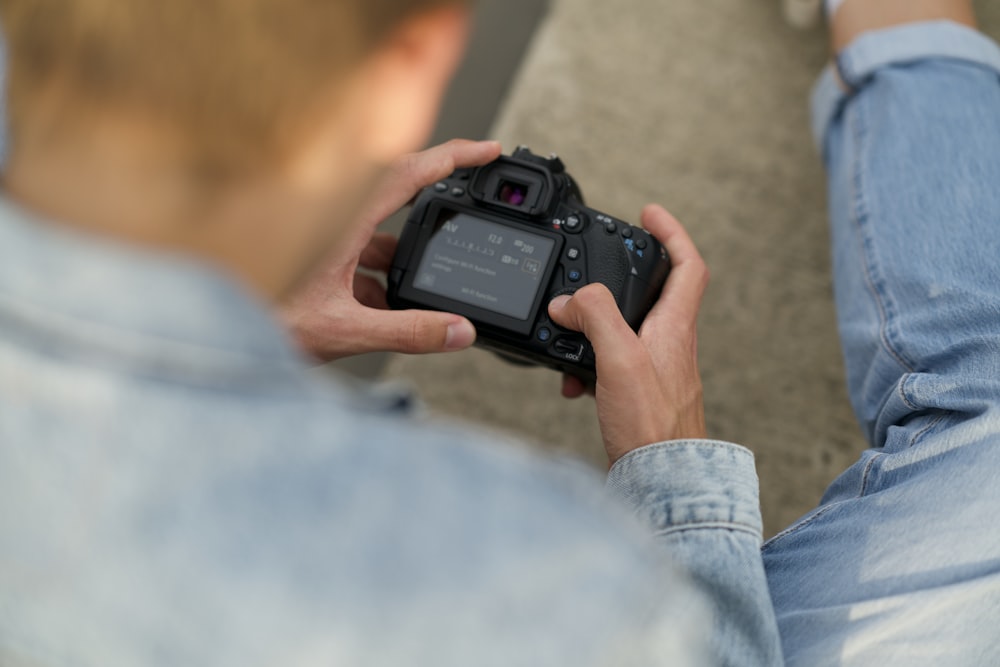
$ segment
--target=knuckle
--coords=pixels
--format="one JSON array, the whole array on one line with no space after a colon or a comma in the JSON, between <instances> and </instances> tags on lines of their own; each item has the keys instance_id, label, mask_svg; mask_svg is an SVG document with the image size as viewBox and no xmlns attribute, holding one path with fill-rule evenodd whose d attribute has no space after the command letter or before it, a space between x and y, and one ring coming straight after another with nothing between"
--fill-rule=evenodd
<instances>
[{"instance_id":1,"label":"knuckle","mask_svg":"<svg viewBox=\"0 0 1000 667\"><path fill-rule=\"evenodd\" d=\"M403 156L393 164L391 170L395 178L407 184L415 184L418 179L419 167L419 159L417 154L408 154Z\"/></svg>"},{"instance_id":2,"label":"knuckle","mask_svg":"<svg viewBox=\"0 0 1000 667\"><path fill-rule=\"evenodd\" d=\"M609 289L603 283L593 283L582 288L575 293L573 299L578 305L586 310L601 308L607 305L607 301L613 301L614 299Z\"/></svg>"},{"instance_id":3,"label":"knuckle","mask_svg":"<svg viewBox=\"0 0 1000 667\"><path fill-rule=\"evenodd\" d=\"M400 330L397 340L400 349L409 352L420 352L433 347L433 343L438 332L431 324L419 318L415 318Z\"/></svg>"},{"instance_id":4,"label":"knuckle","mask_svg":"<svg viewBox=\"0 0 1000 667\"><path fill-rule=\"evenodd\" d=\"M433 158L428 160L429 173L433 173L435 178L449 175L456 169L456 154L461 150L461 140L453 139L427 151L428 157Z\"/></svg>"},{"instance_id":5,"label":"knuckle","mask_svg":"<svg viewBox=\"0 0 1000 667\"><path fill-rule=\"evenodd\" d=\"M453 172L454 168L454 157L446 144L422 152L412 153L402 157L396 164L396 175L413 189L419 189Z\"/></svg>"}]
</instances>

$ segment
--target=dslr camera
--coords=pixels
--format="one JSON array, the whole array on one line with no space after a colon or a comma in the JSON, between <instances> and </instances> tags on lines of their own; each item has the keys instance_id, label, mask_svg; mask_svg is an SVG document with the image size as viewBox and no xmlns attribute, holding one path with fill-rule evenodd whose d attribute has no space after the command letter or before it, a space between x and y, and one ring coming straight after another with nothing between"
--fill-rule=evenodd
<instances>
[{"instance_id":1,"label":"dslr camera","mask_svg":"<svg viewBox=\"0 0 1000 667\"><path fill-rule=\"evenodd\" d=\"M477 343L516 363L547 366L592 383L596 380L594 352L584 335L555 325L548 317L547 304L558 295L569 294L590 283L601 282L610 289L625 320L636 331L657 299L670 270L670 262L661 244L644 230L587 207L577 185L557 156L543 158L522 147L490 164L475 169L459 169L448 178L424 190L417 199L402 232L388 280L388 302L395 309L420 308L458 313L472 321L478 332Z\"/></svg>"}]
</instances>

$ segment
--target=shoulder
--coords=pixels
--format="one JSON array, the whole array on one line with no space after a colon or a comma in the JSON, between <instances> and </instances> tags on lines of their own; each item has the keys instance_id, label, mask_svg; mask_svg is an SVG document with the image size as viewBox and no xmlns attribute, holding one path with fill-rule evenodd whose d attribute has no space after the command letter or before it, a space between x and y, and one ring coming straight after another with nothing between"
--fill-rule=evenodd
<instances>
[{"instance_id":1,"label":"shoulder","mask_svg":"<svg viewBox=\"0 0 1000 667\"><path fill-rule=\"evenodd\" d=\"M596 655L638 645L638 637L665 617L675 618L695 597L627 512L604 493L602 476L576 462L540 456L523 445L461 425L358 407L349 399L330 406L294 439L221 487L232 485L233 500L213 509L220 548L233 553L258 576L285 591L307 592L306 617L343 620L338 631L361 637L380 632L392 641L366 646L362 656L372 664L493 664L483 656L493 653L500 664L523 662L524 652L563 656L552 664L597 664ZM450 660L433 653L442 647L426 640L428 636L447 637ZM284 614L302 614L301 599ZM230 562L222 554L208 555L213 562Z\"/></svg>"},{"instance_id":2,"label":"shoulder","mask_svg":"<svg viewBox=\"0 0 1000 667\"><path fill-rule=\"evenodd\" d=\"M623 657L650 642L683 653L688 639L676 640L693 595L683 580L666 564L627 511L605 497L601 476L577 463L540 456L521 445L462 426L416 418L369 397L323 389L262 398L205 396L199 404L185 399L172 427L145 433L143 446L103 448L104 460L65 491L50 489L69 510L52 514L62 527L83 512L86 530L73 523L71 549L47 527L42 537L25 523L39 562L59 563L65 578L36 586L23 598L21 626L32 633L57 629L63 645L103 647L99 664L252 664L273 663L394 665L629 664Z\"/></svg>"}]
</instances>

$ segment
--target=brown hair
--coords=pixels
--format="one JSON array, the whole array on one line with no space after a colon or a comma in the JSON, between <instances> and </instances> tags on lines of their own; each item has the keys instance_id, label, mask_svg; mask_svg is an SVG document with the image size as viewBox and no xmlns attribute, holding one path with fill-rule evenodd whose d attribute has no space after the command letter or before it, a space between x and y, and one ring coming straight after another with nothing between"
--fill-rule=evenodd
<instances>
[{"instance_id":1,"label":"brown hair","mask_svg":"<svg viewBox=\"0 0 1000 667\"><path fill-rule=\"evenodd\" d=\"M8 41L8 101L13 144L17 147L18 128L31 116L37 98L54 95L63 108L55 122L72 123L74 118L115 106L136 111L168 125L187 139L201 162L223 171L258 168L263 161L277 159L300 132L308 111L318 103L320 95L329 96L335 82L398 23L411 14L457 0L0 0L0 21Z\"/></svg>"}]
</instances>

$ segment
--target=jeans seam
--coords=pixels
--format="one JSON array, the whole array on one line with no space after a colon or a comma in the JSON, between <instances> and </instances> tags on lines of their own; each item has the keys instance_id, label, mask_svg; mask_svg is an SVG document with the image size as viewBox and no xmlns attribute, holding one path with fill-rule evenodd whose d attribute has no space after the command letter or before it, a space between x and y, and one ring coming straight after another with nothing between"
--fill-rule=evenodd
<instances>
[{"instance_id":1,"label":"jeans seam","mask_svg":"<svg viewBox=\"0 0 1000 667\"><path fill-rule=\"evenodd\" d=\"M940 414L923 428L912 435L908 444L907 447L911 448L919 444L919 443L926 435L946 418L946 414Z\"/></svg>"},{"instance_id":2,"label":"jeans seam","mask_svg":"<svg viewBox=\"0 0 1000 667\"><path fill-rule=\"evenodd\" d=\"M909 398L909 393L906 386L915 380L916 374L911 372L906 375L898 385L897 390L898 395L903 404L912 410L917 411L923 409L923 407Z\"/></svg>"},{"instance_id":3,"label":"jeans seam","mask_svg":"<svg viewBox=\"0 0 1000 667\"><path fill-rule=\"evenodd\" d=\"M765 542L762 546L762 552L767 550L774 544L784 538L798 532L807 527L846 500L838 503L827 505L819 509L807 518L802 520L787 528Z\"/></svg>"},{"instance_id":4,"label":"jeans seam","mask_svg":"<svg viewBox=\"0 0 1000 667\"><path fill-rule=\"evenodd\" d=\"M907 407L914 411L920 411L929 409L928 406L916 402L908 397L912 393L908 387L917 380L919 374L913 373L907 376L900 384L897 392L900 398ZM941 411L938 415L922 428L911 435L907 444L907 448L911 448L918 444L926 435L943 421L948 416L949 412L945 411Z\"/></svg>"},{"instance_id":5,"label":"jeans seam","mask_svg":"<svg viewBox=\"0 0 1000 667\"><path fill-rule=\"evenodd\" d=\"M766 551L774 544L786 537L794 534L807 527L834 509L842 505L866 496L870 472L875 463L885 455L877 451L867 463L864 470L859 490L856 496L823 506L807 518L791 526L765 542L762 546L762 552Z\"/></svg>"},{"instance_id":6,"label":"jeans seam","mask_svg":"<svg viewBox=\"0 0 1000 667\"><path fill-rule=\"evenodd\" d=\"M868 491L868 485L873 465L885 455L876 451L866 464L861 477L859 491L855 499L865 497Z\"/></svg>"},{"instance_id":7,"label":"jeans seam","mask_svg":"<svg viewBox=\"0 0 1000 667\"><path fill-rule=\"evenodd\" d=\"M941 414L934 419L918 432L914 433L910 440L909 447L912 447L918 444L928 433L945 419L945 415Z\"/></svg>"},{"instance_id":8,"label":"jeans seam","mask_svg":"<svg viewBox=\"0 0 1000 667\"><path fill-rule=\"evenodd\" d=\"M879 334L883 349L896 361L905 372L913 372L913 365L895 345L892 340L891 325L887 294L880 288L881 280L877 279L878 265L867 228L870 224L871 217L866 204L865 185L867 181L863 156L859 155L855 158L854 179L854 205L852 209L853 223L860 236L860 252L864 266L865 282L878 310L880 319ZM867 100L862 96L857 96L855 106L854 138L860 152L867 150L866 142L868 134L864 110Z\"/></svg>"}]
</instances>

